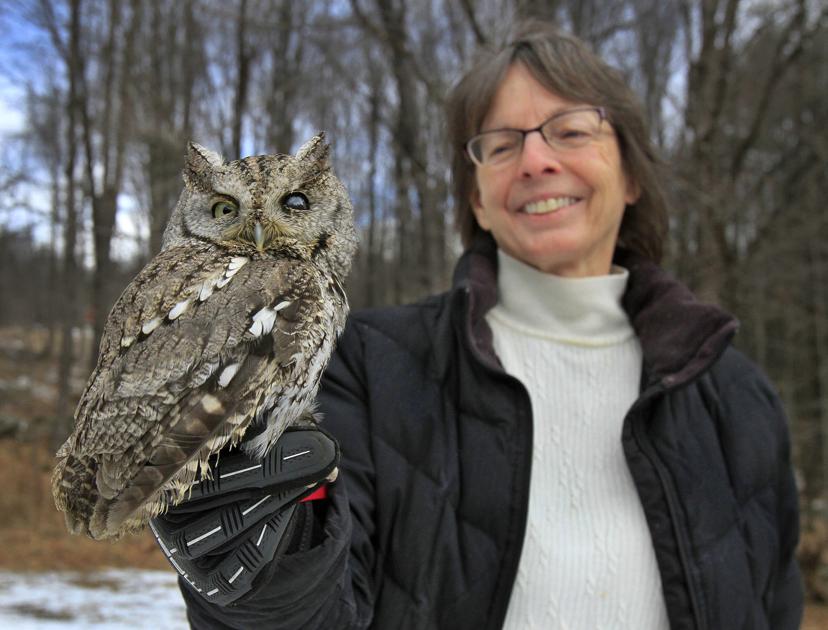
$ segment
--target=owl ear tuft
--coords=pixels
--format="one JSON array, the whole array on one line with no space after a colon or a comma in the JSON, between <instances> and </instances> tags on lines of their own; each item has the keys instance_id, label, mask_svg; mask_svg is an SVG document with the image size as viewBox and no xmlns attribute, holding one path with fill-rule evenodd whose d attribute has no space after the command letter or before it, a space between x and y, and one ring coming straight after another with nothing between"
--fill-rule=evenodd
<instances>
[{"instance_id":1,"label":"owl ear tuft","mask_svg":"<svg viewBox=\"0 0 828 630\"><path fill-rule=\"evenodd\" d=\"M220 167L224 164L224 160L219 154L193 142L189 142L188 145L186 164L182 174L185 181L189 186L205 189L209 189L212 176L213 170Z\"/></svg>"},{"instance_id":2,"label":"owl ear tuft","mask_svg":"<svg viewBox=\"0 0 828 630\"><path fill-rule=\"evenodd\" d=\"M325 171L330 169L330 145L326 142L324 130L320 132L300 147L296 154L296 159L314 166L317 172Z\"/></svg>"}]
</instances>

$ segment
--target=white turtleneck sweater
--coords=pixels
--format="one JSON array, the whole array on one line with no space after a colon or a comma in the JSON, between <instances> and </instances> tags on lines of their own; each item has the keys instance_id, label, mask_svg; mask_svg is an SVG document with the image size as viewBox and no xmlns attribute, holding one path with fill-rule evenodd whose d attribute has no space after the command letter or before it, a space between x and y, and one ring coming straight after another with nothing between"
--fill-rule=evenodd
<instances>
[{"instance_id":1,"label":"white turtleneck sweater","mask_svg":"<svg viewBox=\"0 0 828 630\"><path fill-rule=\"evenodd\" d=\"M508 630L624 630L661 630L669 628L653 546L639 499L624 458L621 442L622 420L639 393L642 359L641 348L621 304L629 272L615 266L612 275L574 279L545 274L499 251L498 304L485 316L494 334L494 348L506 371L520 380L529 392L533 413L533 454L527 527L518 573L504 627Z\"/></svg>"}]
</instances>

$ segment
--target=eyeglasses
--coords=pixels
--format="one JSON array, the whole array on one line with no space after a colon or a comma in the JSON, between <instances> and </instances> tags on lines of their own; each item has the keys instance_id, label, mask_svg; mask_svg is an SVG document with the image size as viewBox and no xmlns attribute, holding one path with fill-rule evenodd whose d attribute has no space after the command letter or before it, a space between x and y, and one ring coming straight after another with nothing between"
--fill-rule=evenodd
<instances>
[{"instance_id":1,"label":"eyeglasses","mask_svg":"<svg viewBox=\"0 0 828 630\"><path fill-rule=\"evenodd\" d=\"M595 139L601 132L602 123L608 118L603 107L580 107L558 112L536 128L526 130L506 128L483 132L471 138L466 144L466 151L473 162L479 166L494 166L508 163L521 154L526 136L538 130L549 146L562 151L583 147Z\"/></svg>"}]
</instances>

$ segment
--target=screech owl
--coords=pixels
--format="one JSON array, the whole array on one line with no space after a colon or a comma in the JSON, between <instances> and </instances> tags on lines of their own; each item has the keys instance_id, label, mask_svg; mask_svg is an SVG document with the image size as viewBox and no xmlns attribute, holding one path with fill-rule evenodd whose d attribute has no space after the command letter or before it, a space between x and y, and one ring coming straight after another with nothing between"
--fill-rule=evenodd
<instances>
[{"instance_id":1,"label":"screech owl","mask_svg":"<svg viewBox=\"0 0 828 630\"><path fill-rule=\"evenodd\" d=\"M206 473L208 457L230 442L237 443L248 429L257 434L242 445L250 455L261 456L273 445L287 426L311 419L319 381L347 315L348 306L343 287L357 244L351 204L344 186L331 171L329 147L320 132L294 155L261 155L225 163L219 155L191 142L183 175L185 186L165 230L161 252L136 276L116 302L105 325L98 361L77 407L73 433L58 452L51 486L57 507L65 513L68 530L101 539L140 529L149 519L182 500L198 476Z\"/></svg>"}]
</instances>

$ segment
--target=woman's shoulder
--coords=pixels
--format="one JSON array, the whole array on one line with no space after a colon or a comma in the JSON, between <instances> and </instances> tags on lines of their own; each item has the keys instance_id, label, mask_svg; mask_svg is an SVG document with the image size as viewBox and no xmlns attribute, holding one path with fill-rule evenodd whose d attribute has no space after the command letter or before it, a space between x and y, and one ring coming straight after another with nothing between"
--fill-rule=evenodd
<instances>
[{"instance_id":1,"label":"woman's shoulder","mask_svg":"<svg viewBox=\"0 0 828 630\"><path fill-rule=\"evenodd\" d=\"M745 354L732 346L728 345L718 360L713 364L709 373L710 381L719 397L726 400L733 399L750 399L751 407L758 405L771 407L775 409L780 409L779 395L764 370Z\"/></svg>"},{"instance_id":2,"label":"woman's shoulder","mask_svg":"<svg viewBox=\"0 0 828 630\"><path fill-rule=\"evenodd\" d=\"M417 302L401 305L368 308L355 310L349 316L343 336L339 343L340 347L356 344L369 349L381 348L402 350L419 355L426 355L437 340L444 340L446 335L451 334L450 293L442 293L427 297Z\"/></svg>"},{"instance_id":3,"label":"woman's shoulder","mask_svg":"<svg viewBox=\"0 0 828 630\"><path fill-rule=\"evenodd\" d=\"M347 327L355 329L361 334L382 334L395 338L408 338L416 331L436 326L447 310L450 293L442 293L426 297L416 302L400 305L365 308L356 310L351 313L348 319Z\"/></svg>"},{"instance_id":4,"label":"woman's shoulder","mask_svg":"<svg viewBox=\"0 0 828 630\"><path fill-rule=\"evenodd\" d=\"M713 407L713 413L722 447L737 468L743 468L743 477L750 477L750 473L758 476L771 478L785 468L789 459L790 441L788 422L781 398L763 370L743 353L735 348L729 347L701 380L700 385L709 407Z\"/></svg>"}]
</instances>

